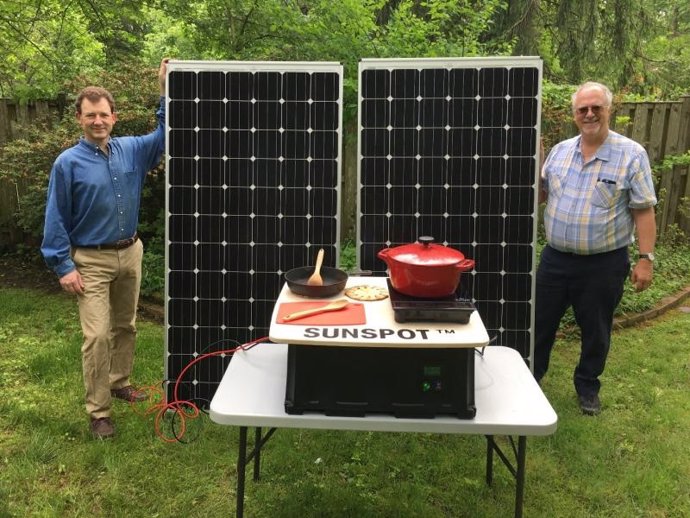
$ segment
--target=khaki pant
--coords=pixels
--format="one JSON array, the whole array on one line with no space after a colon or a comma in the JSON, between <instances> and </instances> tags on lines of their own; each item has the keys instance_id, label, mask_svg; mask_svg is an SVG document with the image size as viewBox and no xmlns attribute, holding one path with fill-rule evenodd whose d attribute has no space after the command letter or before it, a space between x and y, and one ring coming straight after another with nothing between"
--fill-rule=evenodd
<instances>
[{"instance_id":1,"label":"khaki pant","mask_svg":"<svg viewBox=\"0 0 690 518\"><path fill-rule=\"evenodd\" d=\"M84 295L77 296L84 342L82 348L82 361L85 390L86 410L92 419L110 417L111 397L110 390L124 387L130 384L129 377L132 371L136 333L136 312L140 288L143 247L141 240L137 240L132 246L121 250L102 250L79 248L73 249L73 259L85 285Z\"/></svg>"}]
</instances>

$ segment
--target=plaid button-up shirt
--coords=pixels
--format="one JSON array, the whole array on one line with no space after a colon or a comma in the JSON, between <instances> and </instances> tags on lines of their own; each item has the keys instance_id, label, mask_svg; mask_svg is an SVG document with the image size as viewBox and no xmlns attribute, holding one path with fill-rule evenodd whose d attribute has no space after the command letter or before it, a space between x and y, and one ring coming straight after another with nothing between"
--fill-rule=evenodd
<instances>
[{"instance_id":1,"label":"plaid button-up shirt","mask_svg":"<svg viewBox=\"0 0 690 518\"><path fill-rule=\"evenodd\" d=\"M566 140L556 145L549 154L542 169L542 188L548 191L548 202L543 216L548 244L559 251L587 255L611 251L630 245L634 239L634 221L630 209L642 209L652 207L657 203L648 156L643 147L634 141L610 130L608 137L588 162L584 163L580 147L580 136Z\"/></svg>"}]
</instances>

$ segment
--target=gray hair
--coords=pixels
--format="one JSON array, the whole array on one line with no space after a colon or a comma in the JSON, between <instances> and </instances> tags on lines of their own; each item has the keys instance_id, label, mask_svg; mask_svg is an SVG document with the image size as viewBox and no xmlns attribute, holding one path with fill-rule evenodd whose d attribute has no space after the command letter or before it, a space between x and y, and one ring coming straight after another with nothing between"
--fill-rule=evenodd
<instances>
[{"instance_id":1,"label":"gray hair","mask_svg":"<svg viewBox=\"0 0 690 518\"><path fill-rule=\"evenodd\" d=\"M577 94L584 90L589 89L595 88L601 90L604 94L606 99L606 103L607 107L611 107L613 102L613 95L610 89L605 85L597 82L589 81L579 86L576 90L572 95L571 99L571 103L573 110L575 107L575 101Z\"/></svg>"}]
</instances>

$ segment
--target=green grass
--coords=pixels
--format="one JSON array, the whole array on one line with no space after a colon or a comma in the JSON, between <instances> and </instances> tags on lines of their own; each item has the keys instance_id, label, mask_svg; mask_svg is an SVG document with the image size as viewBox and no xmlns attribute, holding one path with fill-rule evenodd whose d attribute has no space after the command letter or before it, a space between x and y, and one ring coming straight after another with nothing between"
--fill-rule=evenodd
<instances>
[{"instance_id":1,"label":"green grass","mask_svg":"<svg viewBox=\"0 0 690 518\"><path fill-rule=\"evenodd\" d=\"M194 440L186 444L162 442L156 435L145 405L134 407L117 401L113 412L118 434L114 441L94 441L90 436L83 406L79 347L81 342L76 305L70 297L3 288L0 297L0 517L222 517L234 515L236 428L213 424L205 415L195 422ZM602 390L603 413L597 419L580 415L571 382L579 344L572 338L559 342L543 388L559 417L558 431L550 437L529 438L525 517L626 517L677 518L690 516L690 498L687 490L690 477L690 315L677 309L651 324L616 332ZM451 517L494 518L512 515L514 492L513 480L503 465L496 464L494 485L488 488L483 481L485 441L481 436L464 436L288 430L279 430L265 447L261 482L247 481L246 513L248 517L358 517ZM134 380L143 384L159 384L163 375L163 328L141 321Z\"/></svg>"}]
</instances>

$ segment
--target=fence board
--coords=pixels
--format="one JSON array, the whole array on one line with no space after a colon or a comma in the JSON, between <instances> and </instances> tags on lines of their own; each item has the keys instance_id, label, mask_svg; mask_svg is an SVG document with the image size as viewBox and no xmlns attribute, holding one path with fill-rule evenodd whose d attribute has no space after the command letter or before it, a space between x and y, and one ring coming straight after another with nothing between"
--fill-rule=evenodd
<instances>
[{"instance_id":1,"label":"fence board","mask_svg":"<svg viewBox=\"0 0 690 518\"><path fill-rule=\"evenodd\" d=\"M615 131L625 136L630 138L634 121L635 113L635 105L631 103L627 103L622 105L617 108L616 113L616 118L620 117L624 117L630 120L624 125L619 127L617 123L614 124Z\"/></svg>"},{"instance_id":2,"label":"fence board","mask_svg":"<svg viewBox=\"0 0 690 518\"><path fill-rule=\"evenodd\" d=\"M688 217L688 207L686 201L690 196L690 167L686 166L685 167L675 166L674 171L684 182L684 189L677 194L684 197L677 204L678 209L676 212L676 222L686 235L690 235L690 217ZM690 96L683 96L678 137L678 146L680 154L686 152L690 149Z\"/></svg>"},{"instance_id":3,"label":"fence board","mask_svg":"<svg viewBox=\"0 0 690 518\"><path fill-rule=\"evenodd\" d=\"M668 105L665 103L657 103L653 106L652 119L649 135L649 144L647 148L649 158L651 163L655 163L661 159L664 155L664 151L666 132L664 131L669 113Z\"/></svg>"},{"instance_id":4,"label":"fence board","mask_svg":"<svg viewBox=\"0 0 690 518\"><path fill-rule=\"evenodd\" d=\"M666 216L663 222L663 226L659 226L660 233L671 224L678 223L678 211L681 197L684 190L682 171L677 167L674 168L666 173L670 178L669 187L665 194L666 194L666 201L664 209Z\"/></svg>"},{"instance_id":5,"label":"fence board","mask_svg":"<svg viewBox=\"0 0 690 518\"><path fill-rule=\"evenodd\" d=\"M664 155L678 154L679 146L679 136L681 124L681 119L682 103L678 102L672 105L671 109L671 113L669 117L669 122L667 130L668 134L667 143Z\"/></svg>"},{"instance_id":6,"label":"fence board","mask_svg":"<svg viewBox=\"0 0 690 518\"><path fill-rule=\"evenodd\" d=\"M670 201L673 196L673 183L674 171L666 171L662 173L658 191L659 190L664 192L664 202L661 210L657 215L657 227L660 234L675 220L674 216L677 205L675 202L671 203ZM682 102L673 102L670 108L669 119L666 130L667 131L666 144L663 155L660 159L664 157L678 153L679 139L679 135L681 123L681 118Z\"/></svg>"},{"instance_id":7,"label":"fence board","mask_svg":"<svg viewBox=\"0 0 690 518\"><path fill-rule=\"evenodd\" d=\"M649 103L639 103L636 110L631 136L631 138L647 149L648 144L648 139L649 107Z\"/></svg>"}]
</instances>

